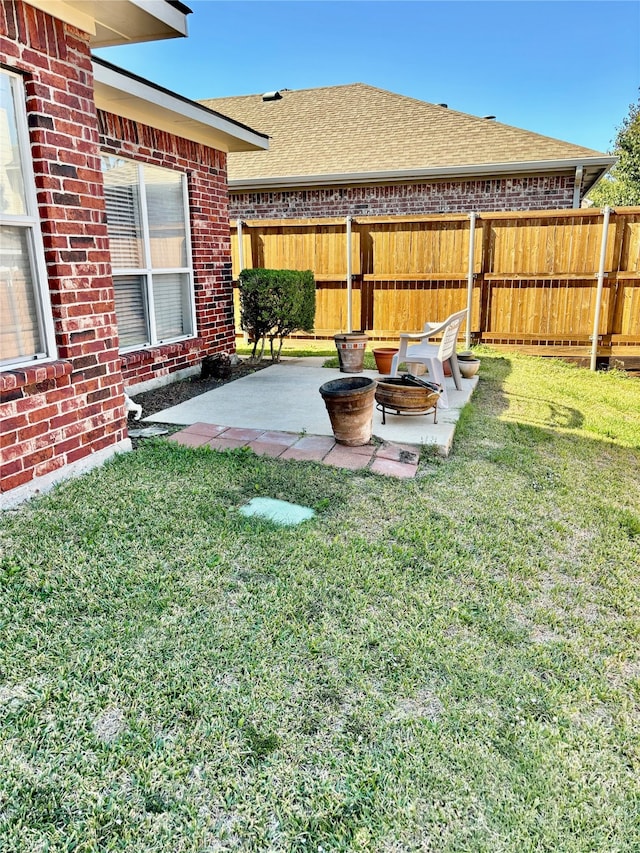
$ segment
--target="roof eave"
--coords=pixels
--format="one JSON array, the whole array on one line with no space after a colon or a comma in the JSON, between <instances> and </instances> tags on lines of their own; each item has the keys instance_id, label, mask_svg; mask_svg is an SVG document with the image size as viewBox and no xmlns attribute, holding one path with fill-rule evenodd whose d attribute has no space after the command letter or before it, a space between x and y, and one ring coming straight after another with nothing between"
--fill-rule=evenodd
<instances>
[{"instance_id":1,"label":"roof eave","mask_svg":"<svg viewBox=\"0 0 640 853\"><path fill-rule=\"evenodd\" d=\"M612 162L605 168L596 168L592 166L585 167L581 189L581 199L585 197L602 179L612 167L618 162L619 158L613 155L610 159Z\"/></svg>"},{"instance_id":2,"label":"roof eave","mask_svg":"<svg viewBox=\"0 0 640 853\"><path fill-rule=\"evenodd\" d=\"M186 37L187 33L187 15L192 11L184 4L170 0L121 0L117 3L97 0L25 0L31 5L89 34L91 48L97 48L172 38Z\"/></svg>"},{"instance_id":3,"label":"roof eave","mask_svg":"<svg viewBox=\"0 0 640 853\"><path fill-rule=\"evenodd\" d=\"M93 64L96 108L125 117L224 152L257 151L268 149L268 137L196 103L94 57Z\"/></svg>"},{"instance_id":4,"label":"roof eave","mask_svg":"<svg viewBox=\"0 0 640 853\"><path fill-rule=\"evenodd\" d=\"M274 177L229 179L229 188L234 191L316 186L362 184L431 180L439 178L467 178L475 176L494 176L556 172L572 172L580 165L598 173L595 181L616 163L616 158L609 156L598 157L568 158L564 159L481 164L469 164L461 166L437 167L414 169L308 175L293 175Z\"/></svg>"}]
</instances>

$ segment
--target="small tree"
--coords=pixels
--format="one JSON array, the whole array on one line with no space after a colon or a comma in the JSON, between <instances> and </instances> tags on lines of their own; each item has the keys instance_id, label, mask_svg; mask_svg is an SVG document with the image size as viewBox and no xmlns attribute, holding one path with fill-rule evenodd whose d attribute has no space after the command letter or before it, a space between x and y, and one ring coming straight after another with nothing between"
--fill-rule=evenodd
<instances>
[{"instance_id":1,"label":"small tree","mask_svg":"<svg viewBox=\"0 0 640 853\"><path fill-rule=\"evenodd\" d=\"M619 157L619 161L588 195L593 204L600 207L607 205L640 205L640 100L636 104L630 104L628 116L624 119L619 129L615 140L613 153Z\"/></svg>"},{"instance_id":2,"label":"small tree","mask_svg":"<svg viewBox=\"0 0 640 853\"><path fill-rule=\"evenodd\" d=\"M256 358L258 347L261 343L259 359L263 357L265 342L269 339L271 356L274 361L279 361L284 338L298 330L312 332L315 319L315 282L312 271L276 270L258 268L242 270L239 278L241 325L253 338L252 358ZM276 338L278 342L277 350L273 351Z\"/></svg>"}]
</instances>

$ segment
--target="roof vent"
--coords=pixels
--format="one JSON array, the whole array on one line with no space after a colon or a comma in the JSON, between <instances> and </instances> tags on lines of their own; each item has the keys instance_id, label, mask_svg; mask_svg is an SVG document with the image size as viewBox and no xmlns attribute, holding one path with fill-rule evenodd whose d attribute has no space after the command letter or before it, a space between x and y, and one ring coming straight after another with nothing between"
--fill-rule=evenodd
<instances>
[{"instance_id":1,"label":"roof vent","mask_svg":"<svg viewBox=\"0 0 640 853\"><path fill-rule=\"evenodd\" d=\"M440 103L436 105L439 106L443 108L448 108L448 104L444 103Z\"/></svg>"},{"instance_id":2,"label":"roof vent","mask_svg":"<svg viewBox=\"0 0 640 853\"><path fill-rule=\"evenodd\" d=\"M482 118L488 120L495 120L497 116L493 115L487 115L482 117Z\"/></svg>"},{"instance_id":3,"label":"roof vent","mask_svg":"<svg viewBox=\"0 0 640 853\"><path fill-rule=\"evenodd\" d=\"M282 94L278 91L271 91L263 94L261 99L264 101L273 101L282 99Z\"/></svg>"}]
</instances>

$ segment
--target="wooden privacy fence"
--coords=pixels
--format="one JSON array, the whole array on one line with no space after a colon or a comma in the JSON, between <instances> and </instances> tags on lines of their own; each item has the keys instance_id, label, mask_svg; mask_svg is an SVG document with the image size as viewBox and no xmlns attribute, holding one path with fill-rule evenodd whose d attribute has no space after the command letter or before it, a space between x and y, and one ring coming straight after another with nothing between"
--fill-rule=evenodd
<instances>
[{"instance_id":1,"label":"wooden privacy fence","mask_svg":"<svg viewBox=\"0 0 640 853\"><path fill-rule=\"evenodd\" d=\"M376 340L395 340L401 331L420 329L426 320L437 321L467 306L472 320L466 332L471 341L518 348L538 354L614 358L624 361L640 359L640 207L604 211L592 209L380 217L273 220L251 220L232 224L233 279L245 267L313 269L317 290L315 338L328 338L348 328L350 300L353 328L366 330Z\"/></svg>"}]
</instances>

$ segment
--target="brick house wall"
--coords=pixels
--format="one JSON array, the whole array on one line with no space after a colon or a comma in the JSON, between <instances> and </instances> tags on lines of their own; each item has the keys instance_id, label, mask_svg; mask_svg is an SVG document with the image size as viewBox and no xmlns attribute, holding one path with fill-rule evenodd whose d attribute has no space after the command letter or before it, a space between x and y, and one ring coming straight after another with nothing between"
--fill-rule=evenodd
<instances>
[{"instance_id":1,"label":"brick house wall","mask_svg":"<svg viewBox=\"0 0 640 853\"><path fill-rule=\"evenodd\" d=\"M58 353L58 360L0 373L2 440L0 488L4 492L54 472L85 457L126 442L126 423L104 206L90 51L86 34L17 0L4 0L0 6L0 61L11 70L23 72L32 159Z\"/></svg>"},{"instance_id":2,"label":"brick house wall","mask_svg":"<svg viewBox=\"0 0 640 853\"><path fill-rule=\"evenodd\" d=\"M235 352L235 342L226 167L227 154L109 113L98 111L101 149L106 153L187 173L198 338L122 354L122 372L127 389L166 377L173 372L195 367L205 355L220 351Z\"/></svg>"},{"instance_id":3,"label":"brick house wall","mask_svg":"<svg viewBox=\"0 0 640 853\"><path fill-rule=\"evenodd\" d=\"M30 143L57 350L57 360L0 371L0 428L1 447L0 492L4 493L60 473L64 469L129 447L123 388L166 380L171 372L194 368L207 353L235 350L225 154L96 109L90 48L87 34L18 0L0 0L0 63L23 76ZM100 152L104 151L187 172L198 338L120 355L119 350Z\"/></svg>"},{"instance_id":4,"label":"brick house wall","mask_svg":"<svg viewBox=\"0 0 640 853\"><path fill-rule=\"evenodd\" d=\"M498 178L381 185L371 185L249 192L231 191L229 209L230 219L303 218L307 217L397 215L512 210L536 210L556 208L571 208L573 204L574 176L542 175L541 176Z\"/></svg>"}]
</instances>

